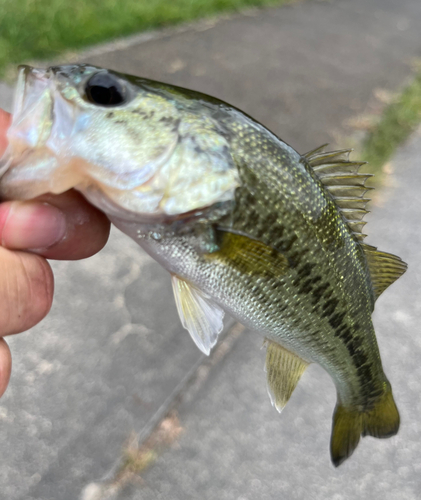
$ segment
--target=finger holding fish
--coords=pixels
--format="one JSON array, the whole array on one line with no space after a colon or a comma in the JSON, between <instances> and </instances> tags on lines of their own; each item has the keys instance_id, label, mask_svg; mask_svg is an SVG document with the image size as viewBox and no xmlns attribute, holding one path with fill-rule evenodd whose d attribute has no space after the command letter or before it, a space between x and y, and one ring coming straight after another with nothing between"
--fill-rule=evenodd
<instances>
[{"instance_id":1,"label":"finger holding fish","mask_svg":"<svg viewBox=\"0 0 421 500\"><path fill-rule=\"evenodd\" d=\"M33 201L8 201L0 204L0 301L2 308L0 319L0 337L21 332L27 330L42 320L51 308L53 297L53 275L46 258L61 259L79 259L88 257L101 249L106 243L109 232L109 222L105 215L87 202L85 198L75 191L69 191L59 196L47 194ZM0 338L0 396L5 392L10 377L11 367L11 355L5 340ZM7 146L6 132L11 122L11 116L0 109L0 156Z\"/></svg>"}]
</instances>

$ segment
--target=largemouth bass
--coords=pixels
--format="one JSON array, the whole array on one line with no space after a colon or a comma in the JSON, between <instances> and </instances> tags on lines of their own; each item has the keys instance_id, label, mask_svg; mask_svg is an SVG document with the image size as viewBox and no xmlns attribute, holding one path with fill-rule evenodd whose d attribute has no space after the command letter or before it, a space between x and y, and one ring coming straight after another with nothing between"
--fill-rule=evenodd
<instances>
[{"instance_id":1,"label":"largemouth bass","mask_svg":"<svg viewBox=\"0 0 421 500\"><path fill-rule=\"evenodd\" d=\"M402 259L363 243L362 226L366 209L367 175L358 173L361 163L349 161L349 150L325 152L323 147L302 155L243 112L217 99L196 92L87 65L54 66L46 70L20 67L12 125L8 133L9 145L1 162L0 194L7 199L29 199L47 192L60 193L74 187L106 214L115 225L134 240L170 272L180 320L201 350L208 355L222 330L225 311L266 338L267 349L266 372L273 403L279 411L285 406L307 365L315 361L332 376L337 390L337 404L332 421L331 458L336 467L352 454L362 436L388 437L398 433L399 417L389 382L383 370L371 317L376 298L407 269Z\"/></svg>"}]
</instances>

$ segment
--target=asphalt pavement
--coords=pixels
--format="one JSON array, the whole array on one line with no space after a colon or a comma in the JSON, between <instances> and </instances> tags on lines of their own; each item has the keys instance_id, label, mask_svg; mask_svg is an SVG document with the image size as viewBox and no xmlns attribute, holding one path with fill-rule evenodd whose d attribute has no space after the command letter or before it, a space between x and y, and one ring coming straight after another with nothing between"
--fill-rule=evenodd
<instances>
[{"instance_id":1,"label":"asphalt pavement","mask_svg":"<svg viewBox=\"0 0 421 500\"><path fill-rule=\"evenodd\" d=\"M13 376L8 391L0 403L0 499L12 500L194 499L294 499L419 498L421 463L421 392L419 360L421 344L417 329L421 314L419 234L421 133L417 133L395 156L387 183L368 221L369 243L399 255L409 263L409 271L377 301L375 324L386 372L391 380L402 417L401 433L389 440L364 439L353 457L336 471L329 463L328 448L331 420L335 399L334 387L328 376L316 366L310 366L281 416L269 404L263 370L264 354L259 336L249 331L228 333L223 349L206 361L178 322L168 275L127 238L114 231L106 249L87 261L53 263L56 279L55 303L49 317L29 332L10 339L14 358ZM301 152L351 134L350 121L378 108L377 97L398 89L410 78L412 65L421 57L421 5L418 0L344 0L316 2L312 0L282 7L260 10L147 35L80 55L80 60L210 93L245 110ZM178 411L177 427L184 429L169 447L158 452L155 463L142 473L142 481L113 483L121 463L122 451L135 435L142 443L172 407ZM0 86L0 106L11 104L8 90Z\"/></svg>"}]
</instances>

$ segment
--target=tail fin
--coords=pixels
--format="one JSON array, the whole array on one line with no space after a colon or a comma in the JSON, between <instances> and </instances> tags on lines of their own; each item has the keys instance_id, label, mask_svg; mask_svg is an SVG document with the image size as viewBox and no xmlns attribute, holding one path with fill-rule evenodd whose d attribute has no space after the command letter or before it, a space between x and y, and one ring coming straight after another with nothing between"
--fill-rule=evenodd
<instances>
[{"instance_id":1,"label":"tail fin","mask_svg":"<svg viewBox=\"0 0 421 500\"><path fill-rule=\"evenodd\" d=\"M337 467L352 455L359 442L361 436L370 435L379 438L387 438L394 435L398 432L400 421L398 410L394 401L390 385L388 383L386 390L375 403L373 407L369 410L362 412L354 407L348 407L338 404L334 412L331 442L331 457L333 464Z\"/></svg>"}]
</instances>

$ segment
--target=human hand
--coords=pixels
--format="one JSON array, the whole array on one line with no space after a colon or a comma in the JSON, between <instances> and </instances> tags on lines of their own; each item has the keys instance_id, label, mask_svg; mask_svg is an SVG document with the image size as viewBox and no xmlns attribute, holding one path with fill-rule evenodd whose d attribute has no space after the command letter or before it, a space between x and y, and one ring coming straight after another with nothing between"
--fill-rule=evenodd
<instances>
[{"instance_id":1,"label":"human hand","mask_svg":"<svg viewBox=\"0 0 421 500\"><path fill-rule=\"evenodd\" d=\"M2 396L9 382L11 371L11 356L10 351L3 337L27 330L43 319L49 311L52 305L54 284L52 271L46 259L73 260L86 258L98 252L106 243L109 235L110 224L106 216L91 205L76 191L72 190L60 195L44 195L34 200L23 202L16 201L0 203L0 397ZM0 158L7 145L6 132L10 124L10 115L0 109Z\"/></svg>"}]
</instances>

